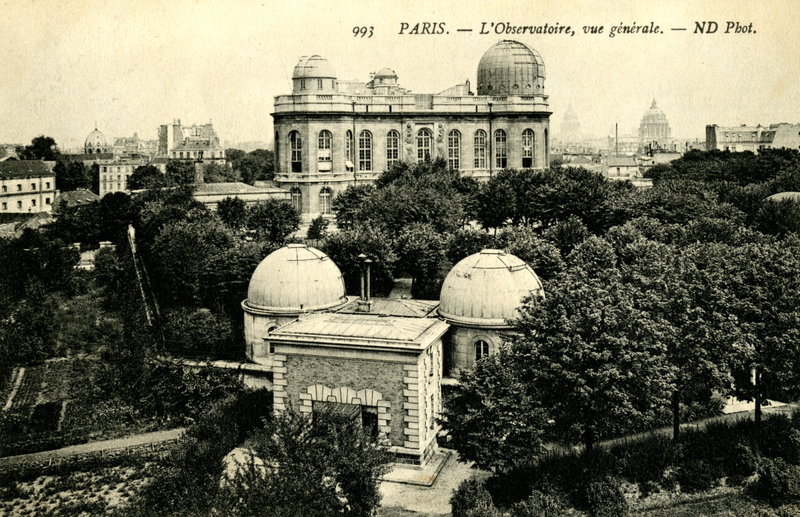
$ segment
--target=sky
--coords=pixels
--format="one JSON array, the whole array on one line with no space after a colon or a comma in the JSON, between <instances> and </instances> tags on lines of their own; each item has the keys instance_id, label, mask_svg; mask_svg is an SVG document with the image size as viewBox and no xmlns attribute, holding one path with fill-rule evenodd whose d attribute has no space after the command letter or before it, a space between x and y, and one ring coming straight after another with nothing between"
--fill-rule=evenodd
<instances>
[{"instance_id":1,"label":"sky","mask_svg":"<svg viewBox=\"0 0 800 517\"><path fill-rule=\"evenodd\" d=\"M563 0L361 1L147 0L1 0L4 16L0 18L0 143L28 143L39 134L53 137L62 149L79 148L95 126L109 138L138 134L141 139L155 139L158 126L179 118L184 125L212 122L222 142L271 141L273 97L291 92L291 74L300 57L317 53L331 62L339 79L369 80L369 73L388 66L398 74L400 85L417 93L437 93L469 79L475 91L478 61L486 50L502 39L515 39L537 50L545 61L552 133L558 136L565 111L571 103L581 123L581 132L601 137L613 134L617 123L621 134L633 133L654 98L666 115L675 138L704 140L705 125L799 123L800 33L796 25L800 4L795 0L640 1L626 0ZM497 27L540 26L570 26L574 34L496 34ZM611 27L658 25L657 33L610 35ZM408 34L415 24L444 23L444 34ZM716 33L696 33L697 22L716 22ZM729 21L752 29L750 33L725 33ZM604 26L603 34L584 34L584 28ZM353 35L356 27L367 27L367 36ZM400 34L404 22L410 29Z\"/></svg>"}]
</instances>

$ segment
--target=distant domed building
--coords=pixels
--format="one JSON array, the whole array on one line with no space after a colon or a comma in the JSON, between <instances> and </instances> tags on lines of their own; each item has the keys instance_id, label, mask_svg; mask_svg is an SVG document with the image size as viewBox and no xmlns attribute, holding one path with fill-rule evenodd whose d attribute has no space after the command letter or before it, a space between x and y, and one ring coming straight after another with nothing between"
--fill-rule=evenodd
<instances>
[{"instance_id":1,"label":"distant domed building","mask_svg":"<svg viewBox=\"0 0 800 517\"><path fill-rule=\"evenodd\" d=\"M358 417L364 426L385 443L398 461L425 464L437 449L438 417L442 405L442 384L455 384L460 370L473 367L476 361L496 351L504 335L513 331L510 321L519 316L518 308L526 298L545 296L536 273L520 259L501 250L485 250L461 260L445 278L439 301L396 299L372 299L367 287L360 298L346 296L341 271L326 254L301 244L291 244L268 255L253 273L246 300L242 302L248 359L272 371L275 411L282 411L291 406L306 414L324 408ZM368 268L362 280L369 286Z\"/></svg>"},{"instance_id":2,"label":"distant domed building","mask_svg":"<svg viewBox=\"0 0 800 517\"><path fill-rule=\"evenodd\" d=\"M568 143L573 142L577 142L580 138L580 122L576 113L573 108L572 104L569 104L564 116L561 126L560 137L561 141Z\"/></svg>"},{"instance_id":3,"label":"distant domed building","mask_svg":"<svg viewBox=\"0 0 800 517\"><path fill-rule=\"evenodd\" d=\"M105 136L96 127L86 138L84 146L84 154L90 155L91 154L104 154L112 151Z\"/></svg>"},{"instance_id":4,"label":"distant domed building","mask_svg":"<svg viewBox=\"0 0 800 517\"><path fill-rule=\"evenodd\" d=\"M641 121L639 129L639 139L641 147L651 146L661 148L668 148L671 141L671 130L665 114L658 106L654 98L651 106L644 114Z\"/></svg>"},{"instance_id":5,"label":"distant domed building","mask_svg":"<svg viewBox=\"0 0 800 517\"><path fill-rule=\"evenodd\" d=\"M372 74L368 82L340 80L330 62L317 54L300 58L292 73L292 94L276 96L274 106L275 180L280 187L291 191L293 204L306 222L320 215L332 216L332 198L352 184L373 182L385 170L400 161L415 163L441 158L463 175L485 181L497 171L507 168L546 169L549 165L549 107L545 87L545 65L539 53L524 43L505 39L490 47L479 61L477 69L477 95L471 89L469 79L437 94L414 94L402 87L394 70L385 67Z\"/></svg>"}]
</instances>

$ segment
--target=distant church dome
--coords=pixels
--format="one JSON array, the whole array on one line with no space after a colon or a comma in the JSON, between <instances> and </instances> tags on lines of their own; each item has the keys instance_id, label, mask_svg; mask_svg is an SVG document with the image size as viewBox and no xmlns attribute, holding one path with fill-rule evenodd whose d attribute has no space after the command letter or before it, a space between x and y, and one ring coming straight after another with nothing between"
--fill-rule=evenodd
<instances>
[{"instance_id":1,"label":"distant church dome","mask_svg":"<svg viewBox=\"0 0 800 517\"><path fill-rule=\"evenodd\" d=\"M488 49L479 62L477 79L478 85L478 95L508 95L541 93L544 87L545 69L542 58L537 51L519 42L504 39Z\"/></svg>"},{"instance_id":2,"label":"distant church dome","mask_svg":"<svg viewBox=\"0 0 800 517\"><path fill-rule=\"evenodd\" d=\"M450 271L443 283L440 296L439 316L449 322L462 325L486 328L502 328L509 327L507 321L519 316L517 310L525 297L532 295L543 296L544 292L540 280L532 268L519 258L500 250L486 249L462 260Z\"/></svg>"},{"instance_id":3,"label":"distant church dome","mask_svg":"<svg viewBox=\"0 0 800 517\"><path fill-rule=\"evenodd\" d=\"M101 132L96 128L86 137L84 148L86 154L93 154L108 153L108 144L106 139L102 132Z\"/></svg>"},{"instance_id":4,"label":"distant church dome","mask_svg":"<svg viewBox=\"0 0 800 517\"><path fill-rule=\"evenodd\" d=\"M301 244L290 244L268 255L258 266L251 277L247 298L244 304L247 308L281 314L331 309L347 302L343 277L341 272L334 262L324 253L314 248Z\"/></svg>"},{"instance_id":5,"label":"distant church dome","mask_svg":"<svg viewBox=\"0 0 800 517\"><path fill-rule=\"evenodd\" d=\"M671 135L671 130L665 114L662 110L658 108L656 101L653 99L651 106L644 114L640 123L639 134L640 140L646 141L649 140L662 140L669 139Z\"/></svg>"},{"instance_id":6,"label":"distant church dome","mask_svg":"<svg viewBox=\"0 0 800 517\"><path fill-rule=\"evenodd\" d=\"M318 55L313 55L309 57L303 56L294 69L292 79L305 79L312 78L335 79L336 75L334 69L327 59L325 59Z\"/></svg>"}]
</instances>

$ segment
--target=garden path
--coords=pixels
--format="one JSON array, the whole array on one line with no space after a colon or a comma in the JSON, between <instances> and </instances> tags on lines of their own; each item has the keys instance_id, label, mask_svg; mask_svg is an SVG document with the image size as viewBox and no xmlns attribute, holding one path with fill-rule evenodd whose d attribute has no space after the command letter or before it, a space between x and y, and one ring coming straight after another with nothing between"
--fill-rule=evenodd
<instances>
[{"instance_id":1,"label":"garden path","mask_svg":"<svg viewBox=\"0 0 800 517\"><path fill-rule=\"evenodd\" d=\"M147 433L109 440L81 444L53 450L29 454L0 458L0 468L10 466L28 463L35 463L91 453L125 449L133 447L153 445L176 440L185 433L185 427L171 430Z\"/></svg>"}]
</instances>

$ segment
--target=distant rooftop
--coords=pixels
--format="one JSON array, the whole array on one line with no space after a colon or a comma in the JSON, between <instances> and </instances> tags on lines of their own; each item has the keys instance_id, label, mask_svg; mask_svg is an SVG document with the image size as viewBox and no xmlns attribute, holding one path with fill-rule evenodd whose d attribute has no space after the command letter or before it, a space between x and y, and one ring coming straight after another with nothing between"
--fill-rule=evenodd
<instances>
[{"instance_id":1,"label":"distant rooftop","mask_svg":"<svg viewBox=\"0 0 800 517\"><path fill-rule=\"evenodd\" d=\"M0 163L0 179L20 179L36 177L42 177L53 176L53 174L45 163L39 160L7 160Z\"/></svg>"}]
</instances>

